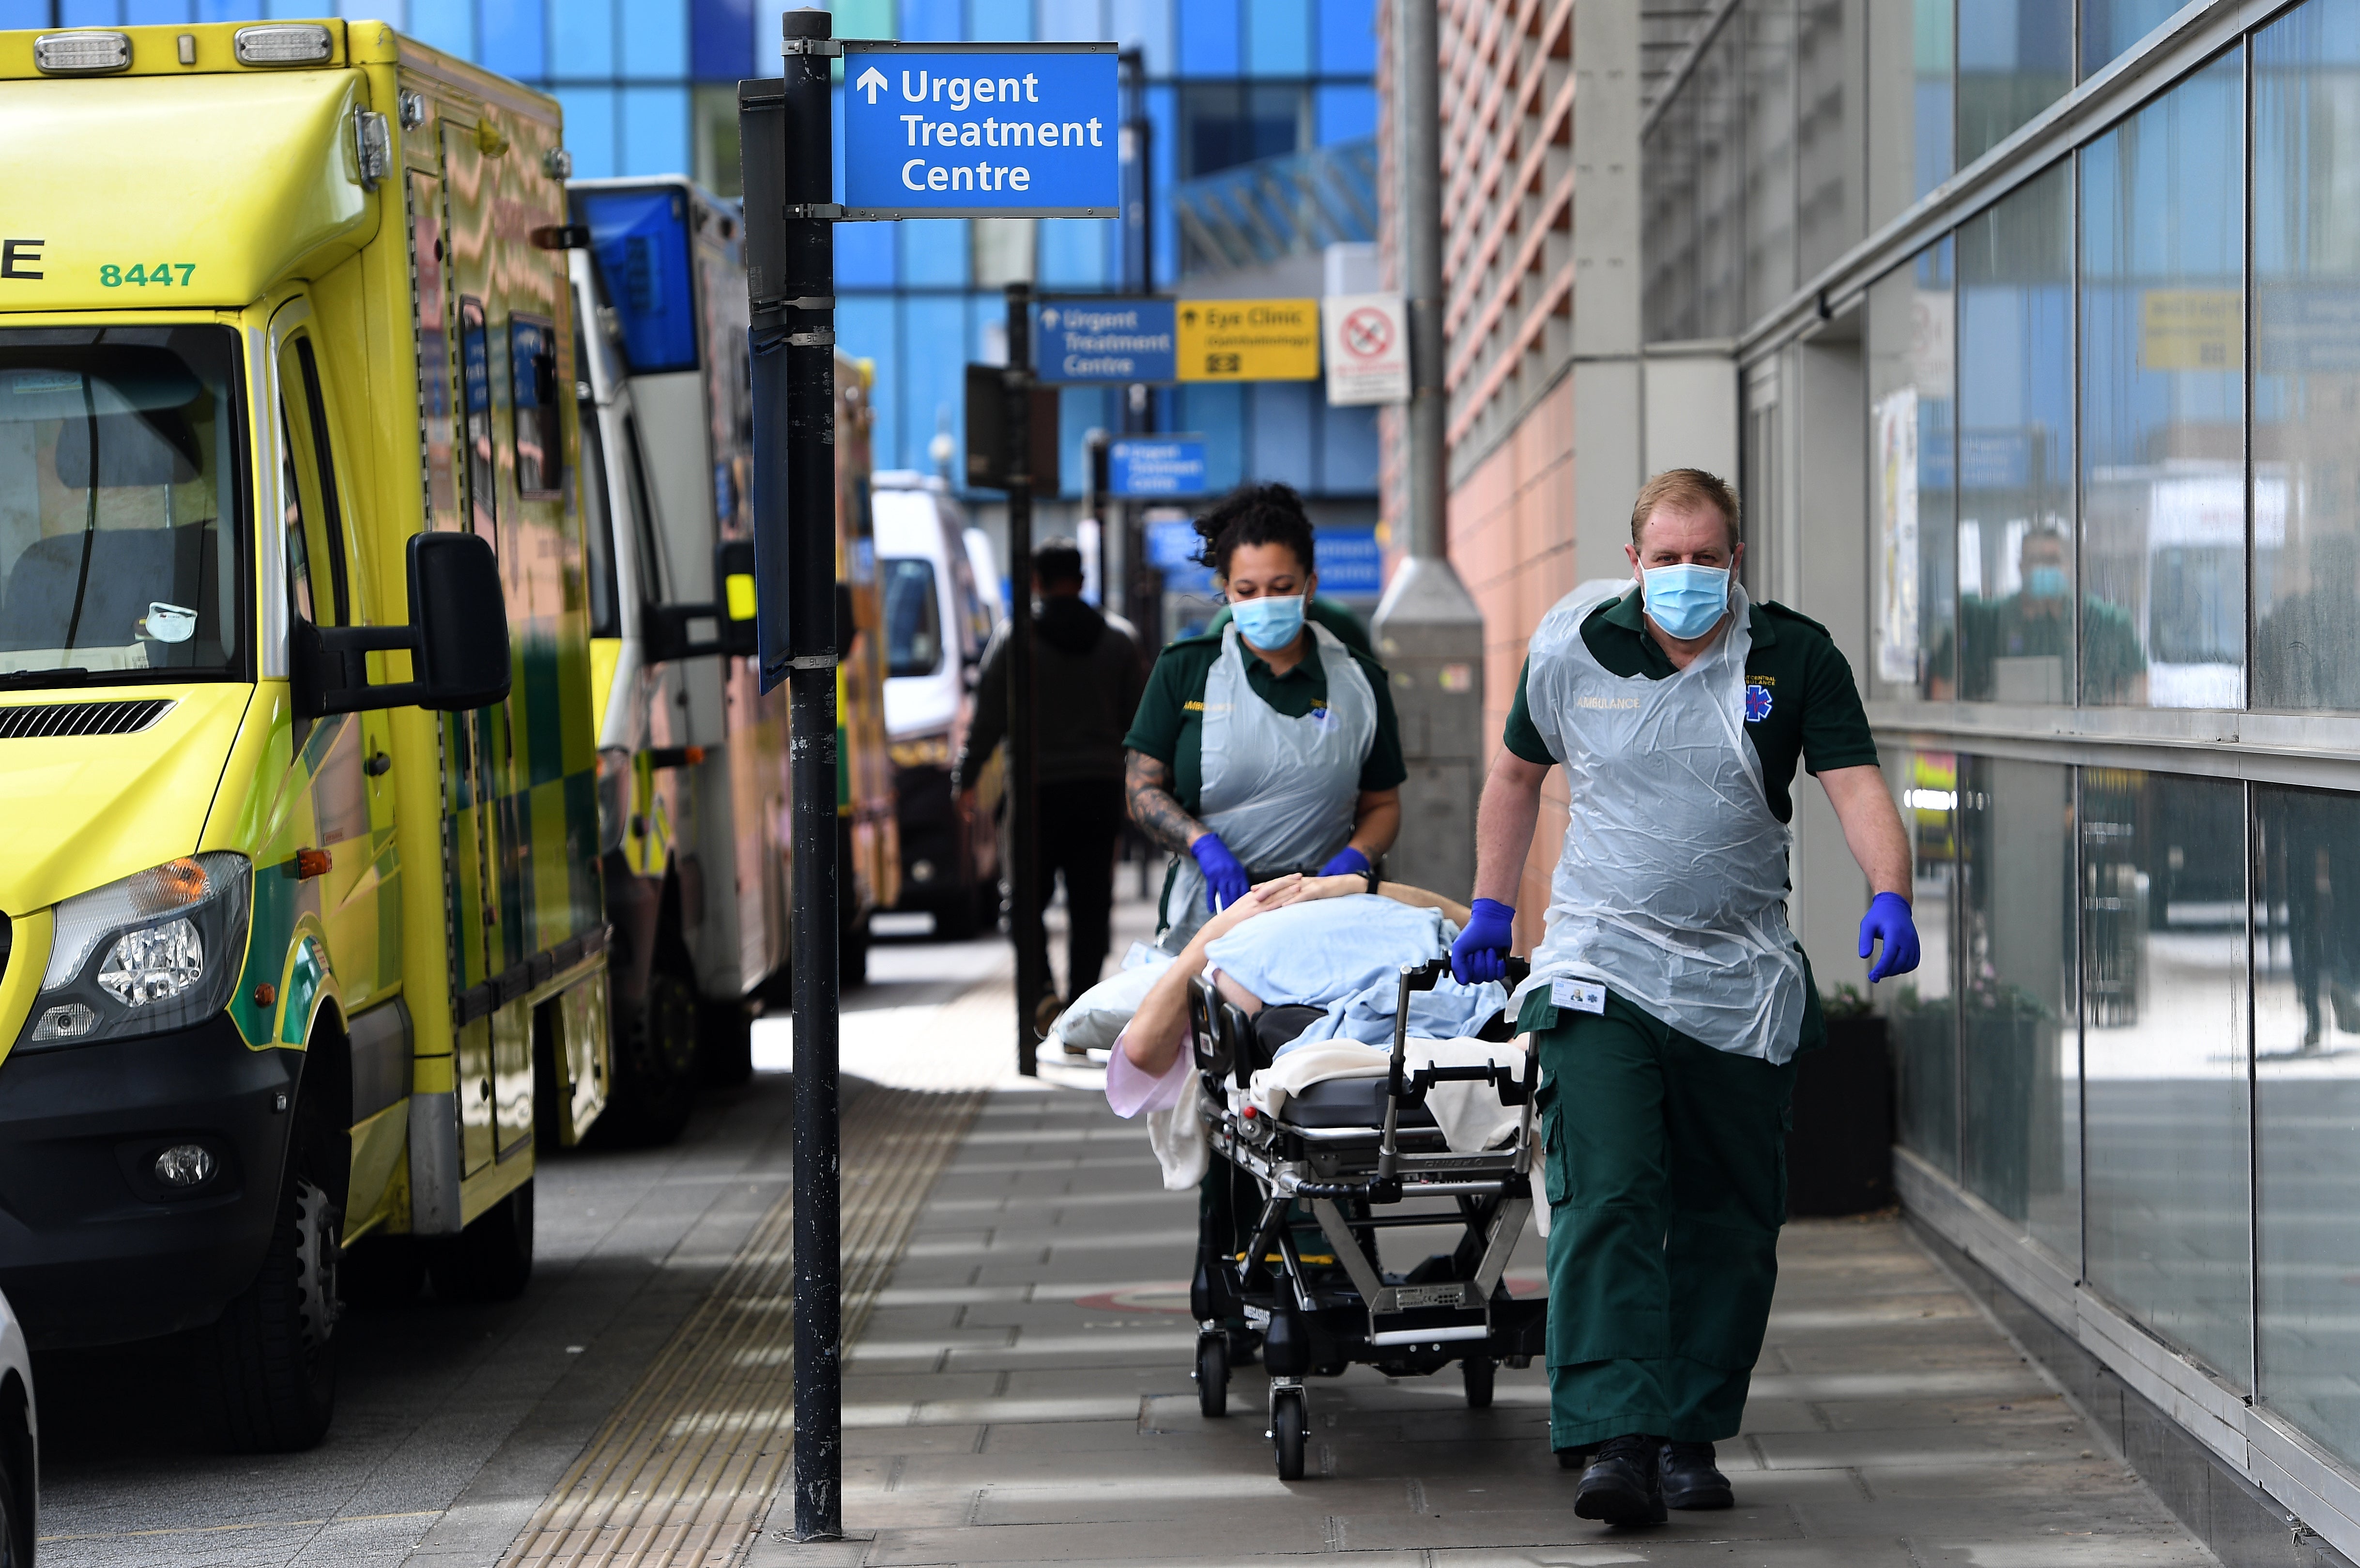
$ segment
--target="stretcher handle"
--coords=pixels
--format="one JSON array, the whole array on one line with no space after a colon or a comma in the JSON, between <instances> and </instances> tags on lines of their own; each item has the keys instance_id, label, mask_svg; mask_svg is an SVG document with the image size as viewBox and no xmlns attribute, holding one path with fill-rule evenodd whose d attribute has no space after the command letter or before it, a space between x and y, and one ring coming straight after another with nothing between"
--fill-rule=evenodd
<instances>
[{"instance_id":1,"label":"stretcher handle","mask_svg":"<svg viewBox=\"0 0 2360 1568\"><path fill-rule=\"evenodd\" d=\"M1401 967L1393 1048L1388 1075L1388 1095L1378 1163L1379 1176L1391 1177L1395 1170L1398 1107L1404 1091L1404 1074L1410 997L1415 992L1431 991L1442 977L1450 972L1450 960L1446 957ZM1511 987L1521 984L1530 974L1529 961L1511 956L1504 959L1504 978Z\"/></svg>"}]
</instances>

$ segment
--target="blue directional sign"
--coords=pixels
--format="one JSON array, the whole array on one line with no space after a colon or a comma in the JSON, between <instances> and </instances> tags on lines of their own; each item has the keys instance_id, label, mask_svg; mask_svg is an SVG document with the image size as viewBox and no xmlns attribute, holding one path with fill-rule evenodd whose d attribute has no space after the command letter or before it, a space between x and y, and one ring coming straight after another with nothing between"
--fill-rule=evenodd
<instances>
[{"instance_id":1,"label":"blue directional sign","mask_svg":"<svg viewBox=\"0 0 2360 1568\"><path fill-rule=\"evenodd\" d=\"M844 89L845 219L945 216L1116 217L1120 204L1119 62L1115 43L966 45L847 40Z\"/></svg>"},{"instance_id":2,"label":"blue directional sign","mask_svg":"<svg viewBox=\"0 0 2360 1568\"><path fill-rule=\"evenodd\" d=\"M1063 300L1045 302L1037 313L1034 363L1039 380L1050 382L1162 383L1176 379L1175 305L1173 300L1152 298L1110 298L1083 301Z\"/></svg>"},{"instance_id":3,"label":"blue directional sign","mask_svg":"<svg viewBox=\"0 0 2360 1568\"><path fill-rule=\"evenodd\" d=\"M1114 440L1109 447L1109 489L1116 497L1181 497L1205 494L1207 470L1207 444L1202 437L1129 438Z\"/></svg>"},{"instance_id":4,"label":"blue directional sign","mask_svg":"<svg viewBox=\"0 0 2360 1568\"><path fill-rule=\"evenodd\" d=\"M1185 519L1163 519L1146 524L1146 553L1150 565L1162 571L1165 592L1212 597L1214 593L1211 570L1195 559L1204 542L1191 521Z\"/></svg>"}]
</instances>

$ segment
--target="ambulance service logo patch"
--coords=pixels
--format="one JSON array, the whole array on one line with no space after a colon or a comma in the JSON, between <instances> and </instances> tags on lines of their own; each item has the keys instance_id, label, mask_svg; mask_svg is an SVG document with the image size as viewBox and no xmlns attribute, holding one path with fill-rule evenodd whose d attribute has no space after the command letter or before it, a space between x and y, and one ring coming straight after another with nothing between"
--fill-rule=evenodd
<instances>
[{"instance_id":1,"label":"ambulance service logo patch","mask_svg":"<svg viewBox=\"0 0 2360 1568\"><path fill-rule=\"evenodd\" d=\"M1773 708L1773 694L1765 685L1750 682L1746 688L1745 717L1748 723L1759 723L1769 716Z\"/></svg>"}]
</instances>

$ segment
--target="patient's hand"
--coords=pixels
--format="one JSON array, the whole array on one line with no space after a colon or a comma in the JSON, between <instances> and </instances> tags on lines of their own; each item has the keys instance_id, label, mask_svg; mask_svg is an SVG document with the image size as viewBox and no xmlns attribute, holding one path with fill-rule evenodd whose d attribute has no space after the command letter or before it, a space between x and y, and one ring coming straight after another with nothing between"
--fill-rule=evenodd
<instances>
[{"instance_id":1,"label":"patient's hand","mask_svg":"<svg viewBox=\"0 0 2360 1568\"><path fill-rule=\"evenodd\" d=\"M1295 904L1365 893L1369 890L1367 881L1361 875L1312 876L1291 873L1261 885L1254 891L1264 894L1262 908L1265 911Z\"/></svg>"}]
</instances>

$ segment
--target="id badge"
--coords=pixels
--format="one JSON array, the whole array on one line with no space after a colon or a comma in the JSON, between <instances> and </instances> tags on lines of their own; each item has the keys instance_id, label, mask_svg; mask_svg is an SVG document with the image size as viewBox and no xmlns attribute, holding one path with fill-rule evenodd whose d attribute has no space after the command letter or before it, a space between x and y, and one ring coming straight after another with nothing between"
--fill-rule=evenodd
<instances>
[{"instance_id":1,"label":"id badge","mask_svg":"<svg viewBox=\"0 0 2360 1568\"><path fill-rule=\"evenodd\" d=\"M1601 983L1571 977L1559 977L1553 981L1551 986L1551 1003L1558 1008L1594 1014L1602 1014L1606 998L1606 987Z\"/></svg>"}]
</instances>

